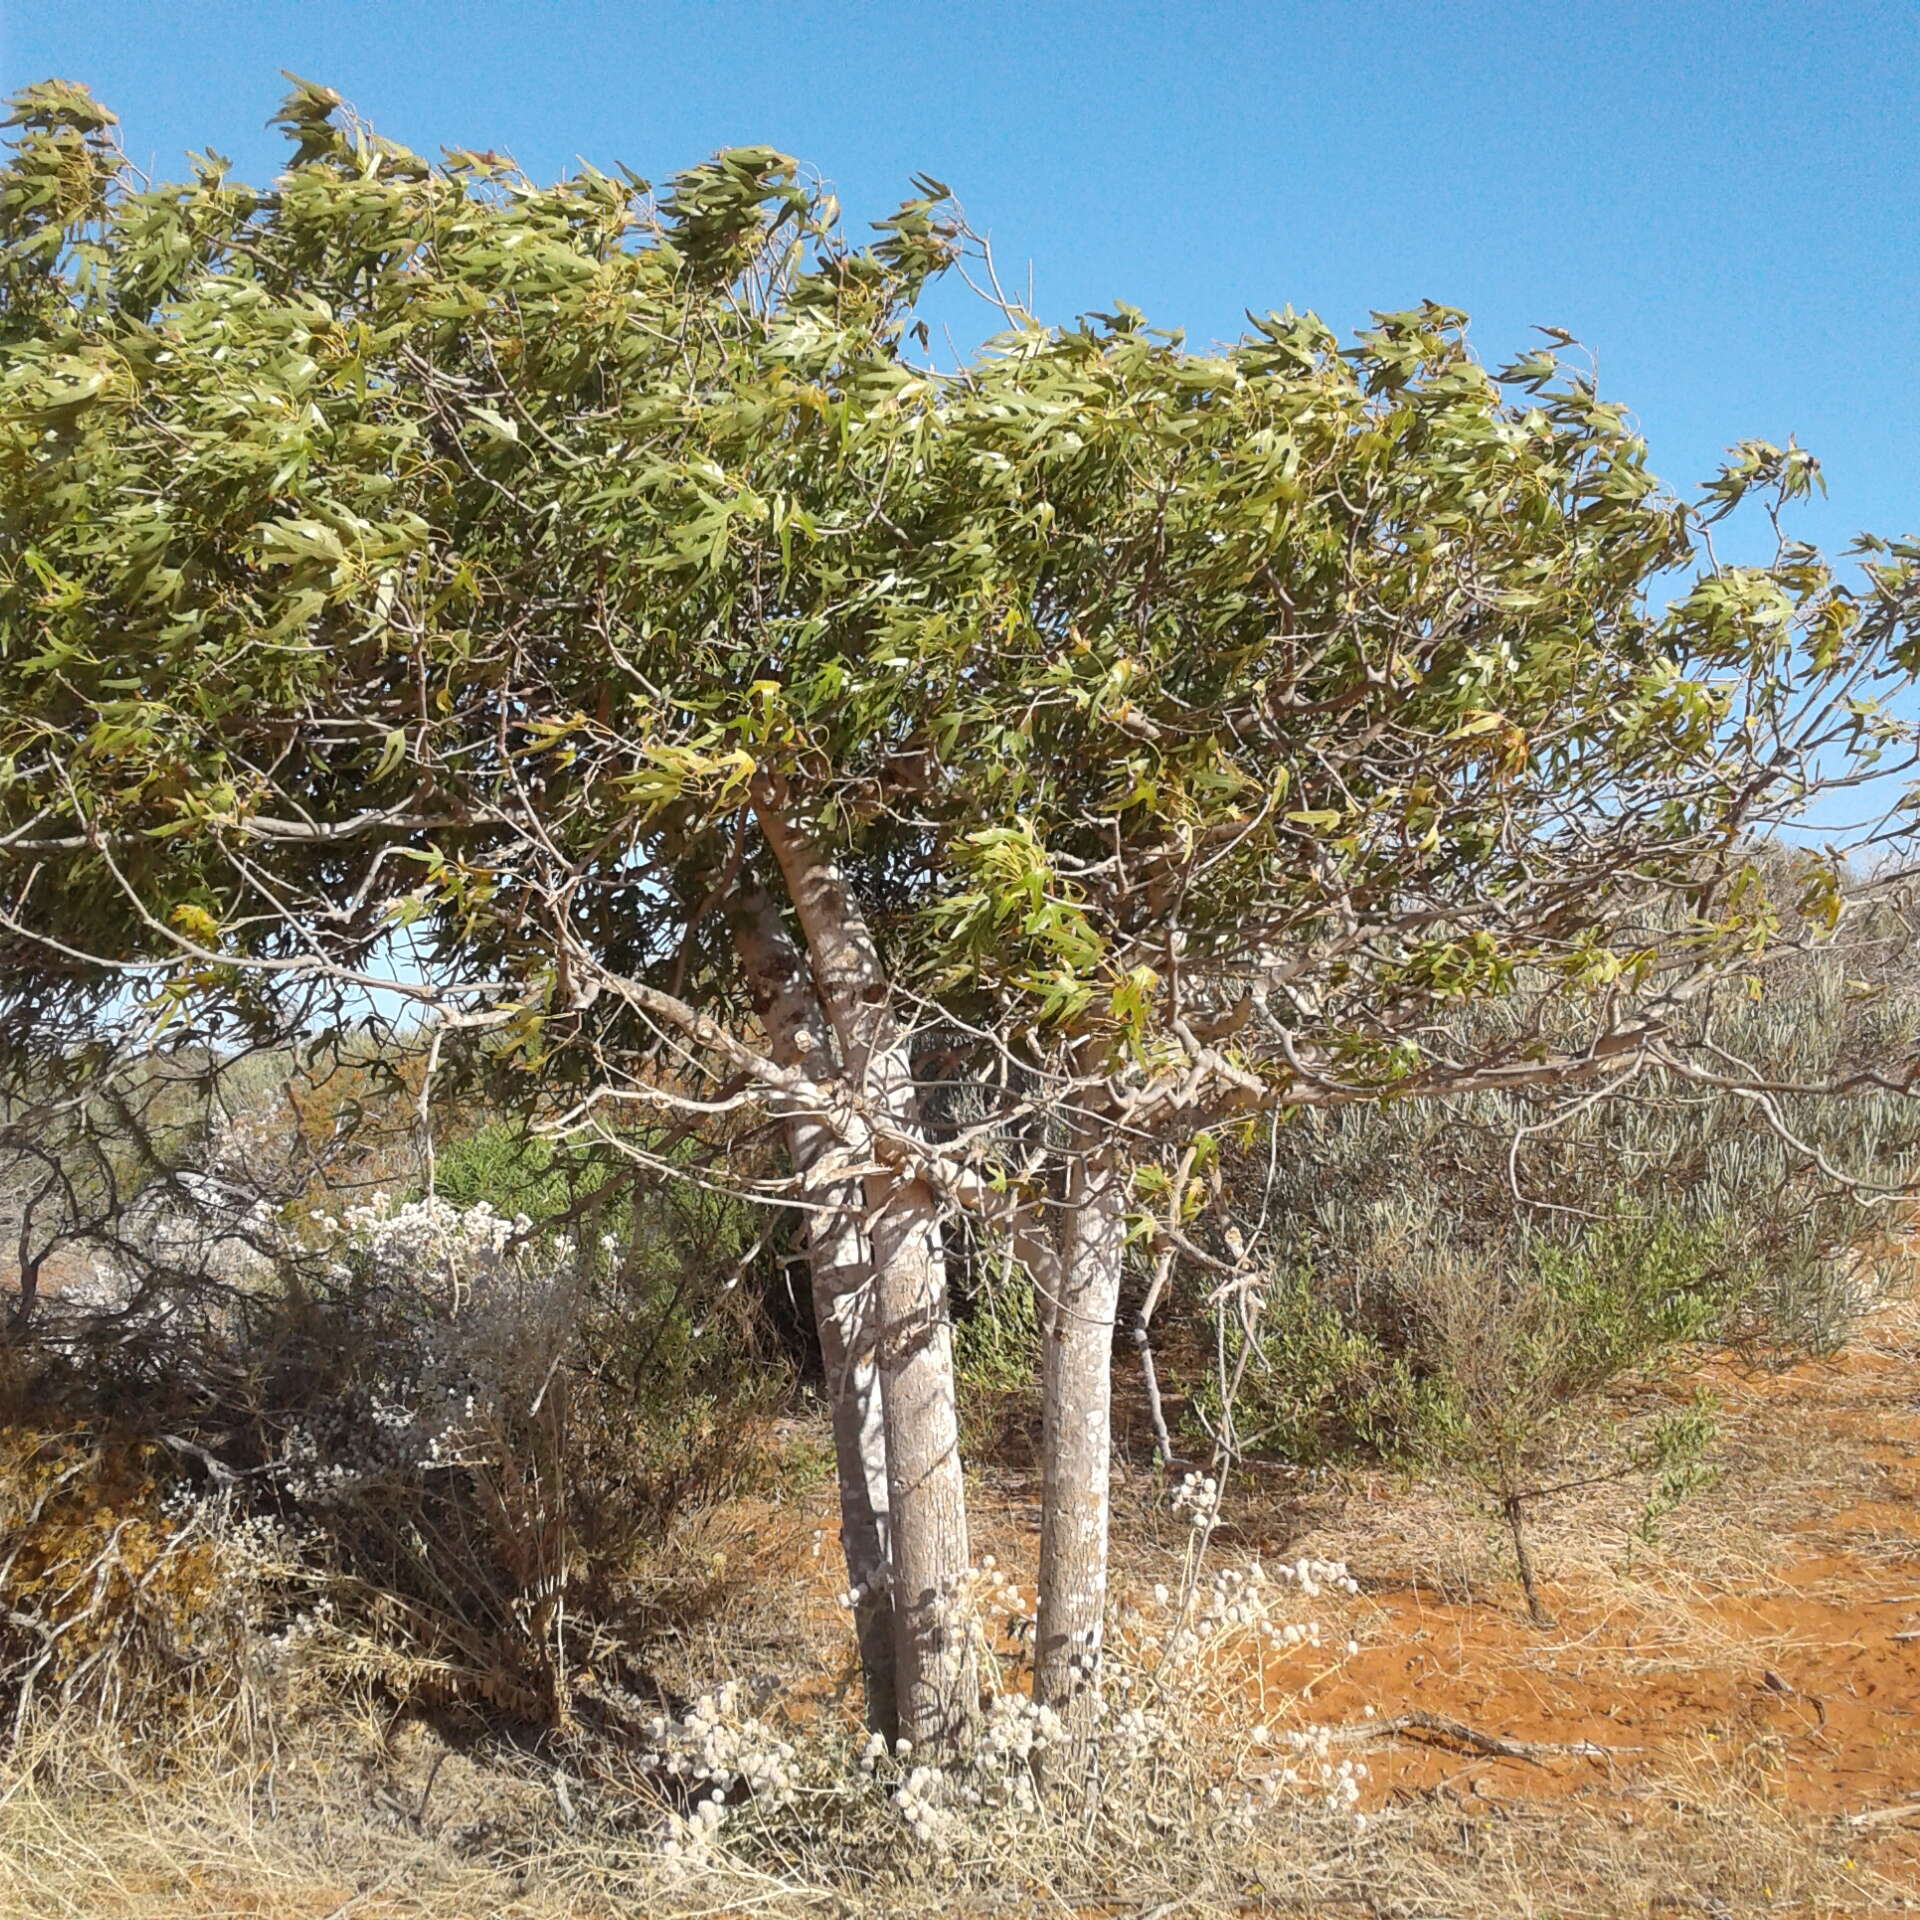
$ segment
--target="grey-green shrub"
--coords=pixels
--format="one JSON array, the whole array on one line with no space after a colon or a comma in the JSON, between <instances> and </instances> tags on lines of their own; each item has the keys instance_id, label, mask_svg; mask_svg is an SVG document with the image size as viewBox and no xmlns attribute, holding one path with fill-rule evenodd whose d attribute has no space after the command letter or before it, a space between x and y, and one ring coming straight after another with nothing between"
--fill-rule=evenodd
<instances>
[{"instance_id":1,"label":"grey-green shrub","mask_svg":"<svg viewBox=\"0 0 1920 1920\"><path fill-rule=\"evenodd\" d=\"M1507 1517L1523 1560L1525 1511L1556 1488L1560 1462L1584 1448L1582 1475L1642 1475L1655 1508L1697 1481L1708 1416L1690 1404L1612 1446L1604 1396L1616 1383L1659 1375L1700 1343L1735 1343L1759 1358L1833 1349L1886 1284L1908 1214L1900 1201L1832 1177L1836 1169L1878 1188L1896 1188L1920 1171L1920 1099L1882 1084L1843 1097L1786 1091L1772 1097L1784 1140L1757 1100L1653 1069L1621 1085L1309 1111L1230 1159L1217 1216L1261 1237L1271 1274L1256 1313L1227 1318L1213 1375L1193 1382L1193 1421L1235 1450L1306 1463L1356 1457L1464 1468L1483 1480ZM1780 1087L1830 1085L1869 1068L1890 1079L1920 1054L1920 996L1912 954L1897 921L1870 917L1863 932L1791 959L1754 997L1731 996L1709 1010L1694 1038ZM1527 1019L1525 996L1473 1019Z\"/></svg>"}]
</instances>

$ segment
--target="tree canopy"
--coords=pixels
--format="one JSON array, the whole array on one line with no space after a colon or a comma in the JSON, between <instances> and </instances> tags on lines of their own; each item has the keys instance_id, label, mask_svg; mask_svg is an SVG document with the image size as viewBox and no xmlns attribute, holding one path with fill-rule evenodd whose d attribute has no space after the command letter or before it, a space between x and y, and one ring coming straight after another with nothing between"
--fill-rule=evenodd
<instances>
[{"instance_id":1,"label":"tree canopy","mask_svg":"<svg viewBox=\"0 0 1920 1920\"><path fill-rule=\"evenodd\" d=\"M1651 917L1746 940L1772 910L1728 885L1748 842L1900 731L1871 698L1914 666L1915 555L1883 550L1852 584L1800 547L1761 567L1704 566L1662 605L1709 519L1754 485L1792 496L1815 479L1806 455L1748 445L1693 510L1656 486L1627 414L1546 348L1490 374L1447 308L1386 315L1346 351L1310 316L1266 315L1233 347L1199 354L1126 307L1056 330L1015 309L981 353L946 373L912 357L913 301L966 244L943 187L929 180L864 249L845 240L832 199L769 149L730 151L654 193L624 171L536 187L492 153L424 161L354 122L326 89L301 85L281 114L296 151L271 189L244 187L210 154L184 186L131 183L102 108L52 82L20 97L4 208L4 827L15 1000L111 983L113 963L146 962L164 992L229 1000L257 1020L328 968L365 975L401 928L422 978L515 1001L528 1058L549 1059L582 951L617 972L680 981L720 930L703 885L737 856L751 786L782 790L856 867L902 982L1033 1024L1101 1030L1138 1052L1257 991L1285 1079L1374 1082L1427 1069L1395 1011L1500 989L1530 963L1590 992L1648 964Z\"/></svg>"}]
</instances>

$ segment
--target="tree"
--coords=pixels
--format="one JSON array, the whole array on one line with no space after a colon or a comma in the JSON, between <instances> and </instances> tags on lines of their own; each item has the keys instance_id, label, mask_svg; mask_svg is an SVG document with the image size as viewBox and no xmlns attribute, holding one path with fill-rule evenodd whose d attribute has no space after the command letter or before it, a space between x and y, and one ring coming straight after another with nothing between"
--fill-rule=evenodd
<instances>
[{"instance_id":1,"label":"tree","mask_svg":"<svg viewBox=\"0 0 1920 1920\"><path fill-rule=\"evenodd\" d=\"M286 103L295 163L267 194L236 185L210 156L187 187L136 190L122 173L108 116L80 88L51 82L22 96L6 189L8 555L7 850L19 965L9 978L28 1073L97 1068L101 1036L129 1006L223 1044L369 1021L394 1001L431 1025L430 1068L504 1068L537 1118L591 1128L617 1103L701 1104L671 1083L679 1048L721 1030L659 988L766 961L752 912L714 912L752 867L715 844L754 759L675 740L680 701L755 692L762 633L737 631L716 589L741 501L715 455L784 459L807 490L770 503L771 528L816 595L843 591L863 558L836 525L870 509L847 444L912 376L897 361L901 310L950 248L923 196L865 253L839 243L829 203L796 187L793 163L762 148L724 155L653 201L644 182L589 172L543 193L495 156L460 154L436 170L344 117L333 94L303 84ZM937 1617L967 1559L938 1238L924 1181L871 1174L856 1234L823 1221L813 1252L822 1305L860 1301L836 1276L872 1252L879 1328L821 1324L830 1367L847 1393L864 1395L863 1346L877 1347L893 1441L892 1542L908 1733L929 1744L964 1710L964 1638ZM776 1051L831 1035L841 1080L872 1080L890 1123L912 1122L917 1099L886 1007L864 998L871 942L798 825L770 834L813 957L812 1012L776 1024ZM878 1497L868 1403L835 1421L867 1449L842 1456L852 1583L872 1587ZM662 618L713 652L663 694L643 662ZM786 1103L801 1199L822 1203L807 1113ZM870 1645L871 1709L884 1724L894 1683ZM56 944L36 909L50 867L60 868ZM777 1068L755 1084L778 1098L798 1071Z\"/></svg>"},{"instance_id":2,"label":"tree","mask_svg":"<svg viewBox=\"0 0 1920 1920\"><path fill-rule=\"evenodd\" d=\"M958 1739L973 1697L959 1594L968 1555L944 1287L943 1221L961 1212L1026 1263L1043 1303L1047 1421L1037 1688L1085 1742L1095 1733L1107 1518L1107 1378L1129 1233L1192 1256L1179 1171L1213 1131L1263 1114L1620 1073L1651 1059L1711 1078L1687 1049L1689 1008L1846 910L1838 857L1805 867L1784 903L1746 850L1825 787L1858 785L1912 755L1883 696L1915 666L1916 554L1874 547L1856 584L1787 542L1764 567L1719 566L1699 533L1754 488L1789 500L1817 477L1804 453L1745 446L1695 510L1658 490L1625 414L1546 349L1489 375L1448 308L1385 316L1350 349L1291 312L1206 355L1122 307L1063 331L999 301L1003 333L948 373L910 358L914 302L972 243L933 180L856 250L784 156L745 148L681 175L663 196L594 170L541 190L491 154L422 162L302 84L282 114L297 153L270 191L241 187L210 157L187 186L139 189L121 174L106 114L70 85L26 94L0 207L5 263L0 853L11 1006L42 1074L131 1005L227 1039L357 1020L381 997L428 1023L434 1088L462 1070L503 1076L542 1125L649 1152L627 1115L769 1104L795 1169L767 1198L808 1204L824 1347L840 1342L842 1490L855 1588L880 1516L861 1357L871 1340L882 1411L898 1727L922 1749ZM1529 1021L1447 1030L1434 1016L1527 978ZM955 1074L974 1084L977 1118L942 1121L926 1095Z\"/></svg>"}]
</instances>

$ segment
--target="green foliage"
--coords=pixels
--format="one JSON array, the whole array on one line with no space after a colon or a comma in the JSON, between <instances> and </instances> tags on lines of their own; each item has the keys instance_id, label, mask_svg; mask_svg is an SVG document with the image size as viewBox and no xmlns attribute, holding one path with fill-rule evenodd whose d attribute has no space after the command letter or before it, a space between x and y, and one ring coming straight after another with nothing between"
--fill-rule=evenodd
<instances>
[{"instance_id":1,"label":"green foliage","mask_svg":"<svg viewBox=\"0 0 1920 1920\"><path fill-rule=\"evenodd\" d=\"M1622 1380L1657 1375L1687 1348L1721 1333L1742 1298L1715 1234L1624 1212L1559 1240L1524 1231L1496 1256L1465 1259L1443 1230L1375 1243L1350 1281L1338 1275L1316 1288L1311 1268L1278 1278L1264 1296L1253 1339L1235 1322L1225 1334L1226 1367L1202 1381L1195 1400L1209 1430L1219 1431L1230 1379L1239 1374L1231 1429L1240 1448L1308 1465L1355 1457L1415 1467L1467 1467L1507 1483L1555 1456L1570 1434L1591 1430L1604 1391Z\"/></svg>"},{"instance_id":2,"label":"green foliage","mask_svg":"<svg viewBox=\"0 0 1920 1920\"><path fill-rule=\"evenodd\" d=\"M329 89L301 81L283 109L289 165L258 187L209 154L184 182L146 186L120 166L109 116L65 85L23 95L0 198L0 910L0 1040L47 1078L87 1074L100 1033L174 1029L221 1050L364 1028L369 1001L414 1000L446 1076L423 1099L484 1079L489 1117L618 1138L638 1102L724 1117L747 1096L706 1078L721 1037L663 991L737 1027L742 998L720 901L779 815L840 862L902 1004L953 1025L1029 1085L1067 1058L1127 1158L1261 1110L1367 1104L1311 1126L1291 1178L1381 1148L1400 1180L1465 1104L1428 1123L1418 1096L1582 1074L1624 1054L1656 1080L1654 1042L1721 1059L1723 999L1695 987L1830 937L1849 912L1838 855L1771 856L1761 840L1834 783L1901 766L1920 612L1920 553L1873 545L1856 576L1785 540L1766 565L1722 567L1698 533L1746 495L1771 508L1813 484L1806 455L1746 442L1696 507L1660 488L1627 413L1557 348L1491 371L1448 306L1381 314L1348 346L1309 314L1257 314L1240 341L1201 353L1125 305L1052 329L1019 312L961 368L913 358L915 302L971 241L930 179L860 248L792 159L760 146L727 151L663 187L588 167L543 187L491 152L419 157L357 122ZM1499 1276L1519 1336L1488 1380L1600 1379L1674 1338L1673 1305L1621 1291L1622 1247L1500 1227L1482 1154L1453 1260ZM651 1329L608 1373L724 1421L686 1290L753 1244L741 1205L689 1180L613 1189L588 1240L614 1236L605 1282ZM1317 1408L1356 1373L1379 1393L1363 1432L1427 1418L1413 1335L1366 1319L1333 1330L1309 1301L1282 1330ZM1317 1291L1342 1250L1438 1217L1415 1181L1386 1208L1333 1180L1294 1206ZM560 1165L499 1135L450 1152L456 1189L555 1199ZM1831 1269L1811 1209L1774 1237ZM995 1375L1025 1336L1011 1326L967 1362ZM1773 1169L1707 1160L1696 1194ZM1685 1160L1669 1142L1610 1198ZM716 1166L738 1146L723 1122L698 1148ZM1714 1217L1688 1200L1675 1246Z\"/></svg>"},{"instance_id":3,"label":"green foliage","mask_svg":"<svg viewBox=\"0 0 1920 1920\"><path fill-rule=\"evenodd\" d=\"M1437 1385L1445 1413L1431 1439L1433 1457L1478 1475L1502 1496L1538 1494L1572 1448L1595 1439L1607 1421L1601 1396L1618 1383L1661 1377L1691 1347L1716 1335L1738 1302L1738 1276L1728 1267L1721 1235L1672 1220L1620 1213L1555 1241L1525 1233L1499 1263L1464 1262L1432 1247L1395 1278L1415 1369ZM1632 1451L1604 1470L1637 1471L1649 1463Z\"/></svg>"},{"instance_id":4,"label":"green foliage","mask_svg":"<svg viewBox=\"0 0 1920 1920\"><path fill-rule=\"evenodd\" d=\"M1697 1395L1690 1406L1623 1432L1609 1390L1666 1379L1697 1344L1722 1334L1739 1303L1741 1278L1718 1231L1617 1206L1612 1215L1553 1236L1525 1226L1499 1246L1466 1255L1441 1219L1422 1232L1374 1244L1351 1283L1316 1293L1306 1272L1276 1286L1253 1331L1225 1336L1220 1370L1196 1395L1195 1420L1236 1448L1274 1449L1303 1464L1356 1455L1416 1471L1464 1473L1481 1484L1509 1531L1533 1619L1549 1626L1526 1530L1533 1507L1577 1488L1631 1478L1647 1487L1639 1533L1650 1541L1659 1521L1711 1477L1707 1456L1716 1432L1710 1400Z\"/></svg>"},{"instance_id":5,"label":"green foliage","mask_svg":"<svg viewBox=\"0 0 1920 1920\"><path fill-rule=\"evenodd\" d=\"M1645 1486L1647 1531L1706 1476L1714 1415L1704 1400L1622 1428L1617 1389L1672 1380L1692 1355L1728 1342L1761 1357L1831 1350L1888 1281L1901 1219L1876 1195L1831 1178L1821 1164L1856 1169L1894 1194L1920 1167L1920 1111L1898 1091L1874 1086L1839 1102L1792 1090L1841 1082L1912 1054L1920 1036L1920 982L1902 922L1887 913L1850 922L1830 946L1755 977L1755 990L1711 1010L1711 1037L1721 1065L1780 1089L1770 1106L1703 1093L1682 1077L1642 1073L1608 1097L1576 1089L1302 1115L1252 1151L1235 1147L1216 1207L1244 1230L1257 1218L1282 1221L1299 1257L1269 1285L1253 1342L1230 1317L1215 1378L1197 1383L1195 1406L1210 1430L1229 1428L1238 1446L1303 1462L1356 1457L1472 1474L1503 1510L1521 1551L1529 1505L1595 1479L1633 1478ZM1523 989L1504 1008L1463 1011L1457 1020L1534 1019L1540 1003Z\"/></svg>"},{"instance_id":6,"label":"green foliage","mask_svg":"<svg viewBox=\"0 0 1920 1920\"><path fill-rule=\"evenodd\" d=\"M1713 1471L1706 1458L1719 1431L1711 1399L1702 1393L1686 1408L1658 1419L1634 1451L1631 1462L1633 1469L1648 1479L1649 1487L1640 1525L1641 1538L1651 1545L1657 1538L1660 1521L1712 1481Z\"/></svg>"},{"instance_id":7,"label":"green foliage","mask_svg":"<svg viewBox=\"0 0 1920 1920\"><path fill-rule=\"evenodd\" d=\"M1356 1323L1314 1290L1307 1272L1279 1276L1266 1295L1253 1340L1235 1320L1224 1333L1224 1369L1204 1376L1195 1395L1196 1429L1218 1435L1223 1429L1229 1382L1238 1373L1238 1391L1231 1397L1234 1442L1246 1452L1310 1466L1353 1457L1414 1466L1438 1451L1451 1422L1452 1406L1446 1381L1419 1371L1408 1353L1390 1351L1379 1335Z\"/></svg>"},{"instance_id":8,"label":"green foliage","mask_svg":"<svg viewBox=\"0 0 1920 1920\"><path fill-rule=\"evenodd\" d=\"M576 1196L577 1181L574 1166L557 1164L553 1143L504 1122L492 1122L448 1143L436 1152L434 1190L456 1207L467 1208L484 1203L507 1219L523 1214L533 1220L552 1220L564 1212ZM602 1162L593 1169L604 1182L611 1170Z\"/></svg>"},{"instance_id":9,"label":"green foliage","mask_svg":"<svg viewBox=\"0 0 1920 1920\"><path fill-rule=\"evenodd\" d=\"M541 187L490 152L422 159L356 122L330 90L302 81L284 108L290 164L260 188L208 155L186 182L144 187L120 168L109 115L63 83L22 94L0 204L10 295L0 336L0 885L18 922L2 990L32 1036L113 1005L131 965L145 1011L260 1037L350 1018L400 930L421 980L493 984L503 1072L599 1081L655 1043L628 999L580 991L581 965L711 987L727 963L706 897L755 791L786 793L856 875L896 977L997 1012L1015 1029L1102 1034L1142 1072L1180 1050L1196 996L1230 1000L1263 954L1316 953L1316 980L1242 1043L1241 1100L1287 1098L1308 1058L1353 1086L1419 1080L1426 1013L1511 992L1525 969L1573 1003L1611 1010L1653 976L1628 903L1658 899L1696 957L1739 949L1783 923L1715 851L1807 799L1803 742L1824 727L1822 771L1891 753L1900 732L1878 703L1909 656L1917 563L1889 548L1853 583L1802 550L1665 591L1695 559L1695 514L1656 486L1626 414L1552 350L1489 372L1449 307L1383 314L1346 349L1311 315L1265 314L1230 348L1199 354L1126 307L1053 330L1018 312L970 365L947 373L909 359L914 301L966 242L932 180L856 248L791 159L759 146L725 152L664 188L589 168ZM1805 455L1745 445L1706 503L1809 485Z\"/></svg>"},{"instance_id":10,"label":"green foliage","mask_svg":"<svg viewBox=\"0 0 1920 1920\"><path fill-rule=\"evenodd\" d=\"M435 1156L434 1188L443 1199L462 1208L484 1203L506 1219L524 1216L536 1234L563 1227L591 1262L598 1256L619 1284L631 1288L667 1288L690 1272L713 1273L752 1259L763 1226L750 1203L713 1187L639 1170L616 1142L557 1139L528 1131L510 1120L494 1120L448 1142ZM632 1143L672 1164L693 1165L691 1143L651 1130L635 1136Z\"/></svg>"},{"instance_id":11,"label":"green foliage","mask_svg":"<svg viewBox=\"0 0 1920 1920\"><path fill-rule=\"evenodd\" d=\"M965 1313L956 1318L953 1333L954 1370L962 1391L985 1395L1006 1395L1029 1391L1036 1382L1039 1358L1039 1331L1035 1297L1030 1279L1016 1269L978 1290Z\"/></svg>"}]
</instances>

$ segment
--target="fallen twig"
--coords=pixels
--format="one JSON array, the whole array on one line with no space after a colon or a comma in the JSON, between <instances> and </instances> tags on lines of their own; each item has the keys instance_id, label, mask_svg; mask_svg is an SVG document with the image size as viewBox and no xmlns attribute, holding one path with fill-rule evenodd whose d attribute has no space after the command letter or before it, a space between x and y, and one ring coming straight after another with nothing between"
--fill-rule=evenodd
<instances>
[{"instance_id":1,"label":"fallen twig","mask_svg":"<svg viewBox=\"0 0 1920 1920\"><path fill-rule=\"evenodd\" d=\"M1852 1827L1864 1827L1887 1823L1920 1816L1920 1798L1898 1805L1865 1811L1847 1816L1847 1824Z\"/></svg>"},{"instance_id":2,"label":"fallen twig","mask_svg":"<svg viewBox=\"0 0 1920 1920\"><path fill-rule=\"evenodd\" d=\"M1315 1739L1324 1734L1330 1744L1345 1746L1397 1735L1420 1737L1446 1742L1489 1757L1514 1758L1538 1765L1546 1757L1606 1758L1616 1754L1643 1752L1640 1747L1610 1747L1591 1742L1556 1743L1526 1742L1488 1733L1447 1717L1420 1710L1411 1710L1394 1716L1316 1730Z\"/></svg>"}]
</instances>

